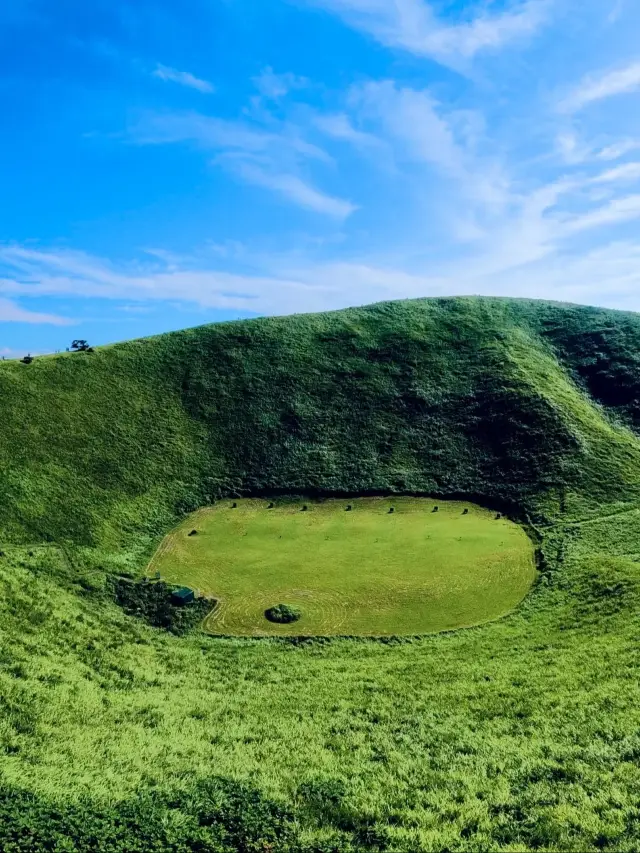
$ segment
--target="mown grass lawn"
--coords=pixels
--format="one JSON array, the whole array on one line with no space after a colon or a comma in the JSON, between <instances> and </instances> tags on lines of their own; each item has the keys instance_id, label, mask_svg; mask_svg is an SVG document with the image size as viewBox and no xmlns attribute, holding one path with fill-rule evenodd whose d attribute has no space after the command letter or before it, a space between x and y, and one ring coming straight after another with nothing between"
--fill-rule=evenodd
<instances>
[{"instance_id":1,"label":"mown grass lawn","mask_svg":"<svg viewBox=\"0 0 640 853\"><path fill-rule=\"evenodd\" d=\"M533 546L522 527L474 504L437 501L438 511L434 512L434 500L407 498L363 498L355 500L298 501L278 502L271 509L267 500L226 501L191 515L165 539L148 568L151 575L159 571L166 580L192 586L220 602L204 624L211 633L245 636L277 635L413 635L477 624L499 617L514 608L528 592L535 575ZM265 609L280 603L295 605L302 613L300 620L291 624L272 624L265 617Z\"/></svg>"}]
</instances>

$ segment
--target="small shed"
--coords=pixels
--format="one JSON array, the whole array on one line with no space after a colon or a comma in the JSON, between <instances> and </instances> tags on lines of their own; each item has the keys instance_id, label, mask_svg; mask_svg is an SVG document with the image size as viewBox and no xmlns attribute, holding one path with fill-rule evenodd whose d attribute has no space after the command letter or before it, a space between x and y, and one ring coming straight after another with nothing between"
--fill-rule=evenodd
<instances>
[{"instance_id":1,"label":"small shed","mask_svg":"<svg viewBox=\"0 0 640 853\"><path fill-rule=\"evenodd\" d=\"M187 587L183 587L173 591L171 598L172 603L179 606L191 603L195 600L195 591Z\"/></svg>"}]
</instances>

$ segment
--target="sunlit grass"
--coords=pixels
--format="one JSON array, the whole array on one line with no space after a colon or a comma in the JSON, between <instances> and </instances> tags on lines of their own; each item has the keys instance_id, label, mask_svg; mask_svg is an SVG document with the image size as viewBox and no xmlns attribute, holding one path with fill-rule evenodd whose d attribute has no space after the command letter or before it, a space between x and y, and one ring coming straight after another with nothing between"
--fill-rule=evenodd
<instances>
[{"instance_id":1,"label":"sunlit grass","mask_svg":"<svg viewBox=\"0 0 640 853\"><path fill-rule=\"evenodd\" d=\"M415 635L484 622L508 612L523 599L535 575L533 545L524 531L510 521L470 503L439 501L435 512L433 500L405 498L368 498L344 500L271 502L262 500L226 501L193 514L165 539L147 570L152 577L157 572L171 582L189 585L219 602L205 626L212 633L240 635ZM288 625L273 624L265 618L265 609L279 603L296 605L302 613L300 620Z\"/></svg>"}]
</instances>

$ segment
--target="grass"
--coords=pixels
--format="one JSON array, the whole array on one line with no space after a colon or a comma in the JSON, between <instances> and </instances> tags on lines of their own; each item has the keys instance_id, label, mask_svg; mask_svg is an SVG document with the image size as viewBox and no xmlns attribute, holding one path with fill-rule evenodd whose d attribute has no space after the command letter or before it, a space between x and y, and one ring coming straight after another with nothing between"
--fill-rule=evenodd
<instances>
[{"instance_id":1,"label":"grass","mask_svg":"<svg viewBox=\"0 0 640 853\"><path fill-rule=\"evenodd\" d=\"M0 365L0 849L7 851L222 853L325 853L465 851L637 851L640 846L640 658L640 316L527 301L464 298L386 304L331 314L222 324L84 353ZM191 512L216 500L277 499L282 494L306 495L306 501L349 494L430 495L505 509L537 530L541 574L530 594L505 618L464 630L408 638L307 640L295 644L263 639L170 635L122 612L109 593L111 575L140 576L165 535ZM401 511L380 521L403 523Z\"/></svg>"},{"instance_id":2,"label":"grass","mask_svg":"<svg viewBox=\"0 0 640 853\"><path fill-rule=\"evenodd\" d=\"M188 584L220 602L204 624L210 633L241 636L416 635L481 623L505 614L520 602L530 587L535 575L533 545L521 527L473 504L440 500L436 514L432 500L405 498L383 499L367 498L354 500L301 501L281 502L269 510L269 502L256 500L228 501L192 514L166 538L147 569L152 578L158 570L171 583ZM302 618L293 624L275 624L266 620L264 610L281 602L299 607Z\"/></svg>"}]
</instances>

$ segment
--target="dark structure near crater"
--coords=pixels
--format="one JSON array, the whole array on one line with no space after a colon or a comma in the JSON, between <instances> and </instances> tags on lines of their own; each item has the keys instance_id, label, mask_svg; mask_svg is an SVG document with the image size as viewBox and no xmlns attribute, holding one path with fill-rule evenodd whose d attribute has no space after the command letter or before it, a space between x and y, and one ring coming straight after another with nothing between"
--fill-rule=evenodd
<instances>
[{"instance_id":1,"label":"dark structure near crater","mask_svg":"<svg viewBox=\"0 0 640 853\"><path fill-rule=\"evenodd\" d=\"M191 589L187 587L183 587L173 591L171 598L171 603L175 605L182 606L191 603L195 600L195 592Z\"/></svg>"}]
</instances>

